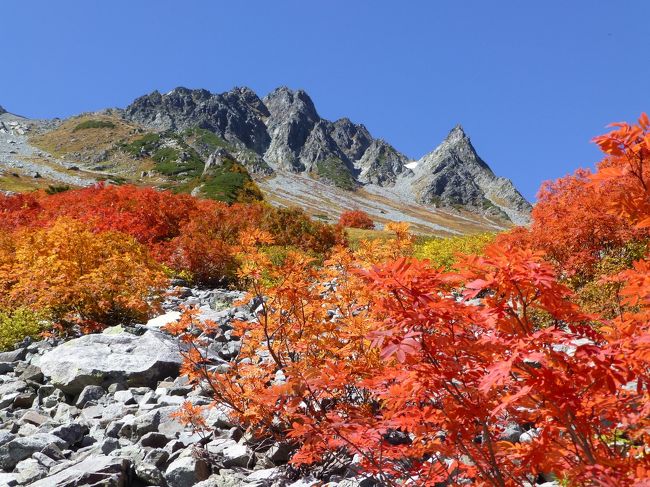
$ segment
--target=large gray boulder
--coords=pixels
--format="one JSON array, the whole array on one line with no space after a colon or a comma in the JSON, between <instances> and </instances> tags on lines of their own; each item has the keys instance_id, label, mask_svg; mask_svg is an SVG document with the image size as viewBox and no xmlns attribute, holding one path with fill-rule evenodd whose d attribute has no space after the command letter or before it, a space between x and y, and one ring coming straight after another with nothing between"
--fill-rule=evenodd
<instances>
[{"instance_id":1,"label":"large gray boulder","mask_svg":"<svg viewBox=\"0 0 650 487\"><path fill-rule=\"evenodd\" d=\"M40 361L40 366L45 376L50 378L51 382L65 392L71 394L79 394L87 385L95 385L105 387L113 383L121 382L133 386L155 386L157 381L169 376L177 374L182 361L177 342L171 338L158 332L151 330L140 336L127 333L86 335L65 343L46 353Z\"/></svg>"},{"instance_id":2,"label":"large gray boulder","mask_svg":"<svg viewBox=\"0 0 650 487\"><path fill-rule=\"evenodd\" d=\"M129 485L128 472L131 464L128 459L99 455L90 457L65 469L31 484L34 487L73 487L87 485L98 485L116 487L125 487Z\"/></svg>"},{"instance_id":3,"label":"large gray boulder","mask_svg":"<svg viewBox=\"0 0 650 487\"><path fill-rule=\"evenodd\" d=\"M0 467L8 472L12 470L20 462L32 456L33 453L40 451L49 445L53 444L62 448L68 446L66 442L57 436L45 433L38 433L30 436L15 438L0 447Z\"/></svg>"}]
</instances>

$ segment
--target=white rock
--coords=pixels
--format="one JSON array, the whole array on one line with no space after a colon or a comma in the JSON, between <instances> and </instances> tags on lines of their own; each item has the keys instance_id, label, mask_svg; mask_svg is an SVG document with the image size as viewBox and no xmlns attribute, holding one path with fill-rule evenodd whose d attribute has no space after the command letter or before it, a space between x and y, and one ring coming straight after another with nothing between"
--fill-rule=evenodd
<instances>
[{"instance_id":1,"label":"white rock","mask_svg":"<svg viewBox=\"0 0 650 487\"><path fill-rule=\"evenodd\" d=\"M41 359L40 366L45 376L50 378L53 384L69 394L78 394L86 385L100 385L105 387L112 383L123 382L131 386L153 386L159 380L171 375L176 375L182 361L177 342L159 332L149 331L141 336L124 333L113 335L96 334L83 336L65 343L46 353Z\"/></svg>"},{"instance_id":2,"label":"white rock","mask_svg":"<svg viewBox=\"0 0 650 487\"><path fill-rule=\"evenodd\" d=\"M155 329L159 329L180 319L181 313L177 311L170 311L162 315L156 317L148 321L145 326L149 328Z\"/></svg>"}]
</instances>

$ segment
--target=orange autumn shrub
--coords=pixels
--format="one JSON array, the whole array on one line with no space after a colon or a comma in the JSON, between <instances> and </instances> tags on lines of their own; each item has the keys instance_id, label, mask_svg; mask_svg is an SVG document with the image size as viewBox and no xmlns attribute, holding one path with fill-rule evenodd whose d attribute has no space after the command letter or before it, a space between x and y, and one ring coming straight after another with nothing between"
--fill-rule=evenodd
<instances>
[{"instance_id":1,"label":"orange autumn shrub","mask_svg":"<svg viewBox=\"0 0 650 487\"><path fill-rule=\"evenodd\" d=\"M344 227L364 229L372 229L375 227L374 223L370 217L367 213L361 210L348 210L342 212L339 218L338 224Z\"/></svg>"},{"instance_id":2,"label":"orange autumn shrub","mask_svg":"<svg viewBox=\"0 0 650 487\"><path fill-rule=\"evenodd\" d=\"M62 216L87 223L95 232L118 231L131 236L147 248L155 259L175 272L191 278L198 284L207 285L229 282L235 279L237 244L240 235L255 229L262 229L271 233L277 245L293 246L314 254L324 255L334 245L344 240L341 230L333 226L313 221L301 209L278 209L262 204L235 203L231 205L211 200L202 200L191 196L135 186L98 186L52 194L41 192L9 196L0 195L0 233L27 227L32 228L46 227Z\"/></svg>"},{"instance_id":3,"label":"orange autumn shrub","mask_svg":"<svg viewBox=\"0 0 650 487\"><path fill-rule=\"evenodd\" d=\"M629 245L650 226L650 123L644 115L636 126L620 125L614 132L595 140L608 155L594 175L582 174L554 186L541 215L555 239L539 239L542 227L516 231L487 248L482 256L467 256L452 274L408 257L411 245L401 238L361 245L358 252L339 247L319 270L304 253L295 252L278 264L272 263L251 238L241 243L243 263L239 272L250 284L251 296L258 305L256 321L234 323L236 335L242 339L242 350L227 371L214 372L196 339L196 327L215 339L221 332L214 323L199 323L192 311L169 328L191 346L183 369L194 379L210 386L216 403L230 408L232 416L258 436L274 435L296 447L291 461L295 466L315 464L334 454L356 456L359 470L389 486L468 485L520 486L554 478L563 485L646 486L650 473L650 265L647 250L624 270L596 278L613 284L617 309L612 315L584 309L566 279L581 272L590 279L611 248ZM563 211L575 220L577 242L571 240ZM600 217L610 222L593 235L589 222ZM591 207L591 198L601 203Z\"/></svg>"},{"instance_id":4,"label":"orange autumn shrub","mask_svg":"<svg viewBox=\"0 0 650 487\"><path fill-rule=\"evenodd\" d=\"M23 229L3 238L4 245L0 245L0 309L26 308L43 314L53 321L64 324L78 323L85 326L108 325L146 320L155 308L157 300L167 281L160 267L149 255L146 249L131 237L119 232L112 231L96 233L87 224L65 218L56 220L50 227L42 229Z\"/></svg>"}]
</instances>

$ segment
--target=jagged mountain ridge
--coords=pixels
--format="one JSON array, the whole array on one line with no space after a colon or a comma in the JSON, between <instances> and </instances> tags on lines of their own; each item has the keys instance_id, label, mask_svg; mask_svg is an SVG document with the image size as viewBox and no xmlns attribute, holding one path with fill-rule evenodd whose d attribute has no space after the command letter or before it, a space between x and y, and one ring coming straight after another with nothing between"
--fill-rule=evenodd
<instances>
[{"instance_id":1,"label":"jagged mountain ridge","mask_svg":"<svg viewBox=\"0 0 650 487\"><path fill-rule=\"evenodd\" d=\"M373 138L366 127L344 118L331 122L320 117L313 102L305 91L280 87L261 99L249 88L235 88L219 95L208 91L177 88L164 95L156 91L135 100L123 113L126 119L156 130L183 130L195 127L210 130L233 146L257 155L250 172L258 172L262 165L277 173L289 174L304 173L348 190L364 188L370 191L382 191L394 198L426 205L469 208L476 212L508 219L518 224L527 222L531 206L508 179L497 177L479 156L461 126L454 128L442 144L415 163L384 140Z\"/></svg>"}]
</instances>

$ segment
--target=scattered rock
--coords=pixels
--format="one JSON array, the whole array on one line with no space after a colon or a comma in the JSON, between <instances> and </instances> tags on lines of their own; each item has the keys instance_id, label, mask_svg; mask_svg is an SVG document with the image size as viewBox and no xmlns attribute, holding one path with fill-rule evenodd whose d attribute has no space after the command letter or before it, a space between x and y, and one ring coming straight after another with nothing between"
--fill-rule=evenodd
<instances>
[{"instance_id":1,"label":"scattered rock","mask_svg":"<svg viewBox=\"0 0 650 487\"><path fill-rule=\"evenodd\" d=\"M170 487L184 487L192 485L208 478L210 474L210 469L206 461L202 459L196 459L189 455L177 459L169 465L165 472L164 477Z\"/></svg>"},{"instance_id":2,"label":"scattered rock","mask_svg":"<svg viewBox=\"0 0 650 487\"><path fill-rule=\"evenodd\" d=\"M93 385L89 385L84 388L79 395L77 400L75 406L79 408L83 408L87 403L91 401L95 401L101 398L105 395L105 390L101 386Z\"/></svg>"},{"instance_id":3,"label":"scattered rock","mask_svg":"<svg viewBox=\"0 0 650 487\"><path fill-rule=\"evenodd\" d=\"M100 455L89 457L78 463L72 465L54 474L40 480L32 484L33 487L66 487L88 485L123 486L127 485L128 473L130 466L129 460L123 458L111 457Z\"/></svg>"}]
</instances>

